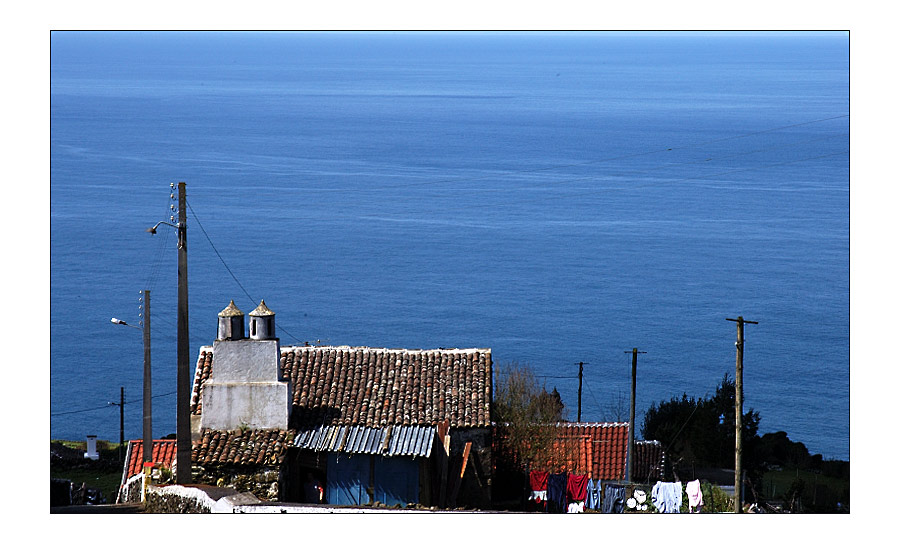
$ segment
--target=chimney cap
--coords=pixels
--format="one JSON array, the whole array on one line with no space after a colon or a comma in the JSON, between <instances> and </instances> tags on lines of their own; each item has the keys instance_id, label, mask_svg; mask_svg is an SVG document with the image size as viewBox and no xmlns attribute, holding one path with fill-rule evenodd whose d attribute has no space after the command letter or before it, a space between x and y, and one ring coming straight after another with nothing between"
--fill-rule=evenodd
<instances>
[{"instance_id":1,"label":"chimney cap","mask_svg":"<svg viewBox=\"0 0 900 545\"><path fill-rule=\"evenodd\" d=\"M264 300L262 300L258 307L249 314L251 316L273 316L276 314L269 309L266 305Z\"/></svg>"},{"instance_id":2,"label":"chimney cap","mask_svg":"<svg viewBox=\"0 0 900 545\"><path fill-rule=\"evenodd\" d=\"M233 300L231 300L228 306L219 313L218 316L223 317L243 316L243 312L238 309L235 304Z\"/></svg>"}]
</instances>

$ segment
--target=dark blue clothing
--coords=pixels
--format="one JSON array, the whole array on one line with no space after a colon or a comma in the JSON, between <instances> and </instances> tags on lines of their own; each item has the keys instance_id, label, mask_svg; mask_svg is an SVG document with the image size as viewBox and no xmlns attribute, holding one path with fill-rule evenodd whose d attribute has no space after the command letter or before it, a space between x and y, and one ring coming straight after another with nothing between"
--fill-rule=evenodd
<instances>
[{"instance_id":1,"label":"dark blue clothing","mask_svg":"<svg viewBox=\"0 0 900 545\"><path fill-rule=\"evenodd\" d=\"M558 474L549 474L547 481L547 492L548 508L550 512L559 513L566 513L565 499L566 501L567 473L560 473Z\"/></svg>"},{"instance_id":2,"label":"dark blue clothing","mask_svg":"<svg viewBox=\"0 0 900 545\"><path fill-rule=\"evenodd\" d=\"M618 514L624 512L626 496L626 489L624 485L606 484L605 491L603 498L602 513L614 513Z\"/></svg>"}]
</instances>

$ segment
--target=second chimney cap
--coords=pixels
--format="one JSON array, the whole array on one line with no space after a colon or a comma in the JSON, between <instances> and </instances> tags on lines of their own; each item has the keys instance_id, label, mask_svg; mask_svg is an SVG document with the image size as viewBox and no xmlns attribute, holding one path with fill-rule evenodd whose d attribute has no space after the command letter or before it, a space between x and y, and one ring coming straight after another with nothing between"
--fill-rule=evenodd
<instances>
[{"instance_id":1,"label":"second chimney cap","mask_svg":"<svg viewBox=\"0 0 900 545\"><path fill-rule=\"evenodd\" d=\"M250 316L274 316L275 313L269 309L266 305L264 300L262 300L258 307L250 313Z\"/></svg>"}]
</instances>

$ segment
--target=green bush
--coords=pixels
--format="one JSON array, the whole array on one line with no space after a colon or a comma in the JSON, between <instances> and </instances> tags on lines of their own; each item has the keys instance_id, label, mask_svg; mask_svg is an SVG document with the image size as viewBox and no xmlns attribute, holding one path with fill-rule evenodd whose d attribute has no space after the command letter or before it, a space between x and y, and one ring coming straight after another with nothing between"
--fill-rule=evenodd
<instances>
[{"instance_id":1,"label":"green bush","mask_svg":"<svg viewBox=\"0 0 900 545\"><path fill-rule=\"evenodd\" d=\"M703 495L703 504L701 512L710 513L725 513L734 512L734 499L717 486L707 483L701 483L701 491Z\"/></svg>"}]
</instances>

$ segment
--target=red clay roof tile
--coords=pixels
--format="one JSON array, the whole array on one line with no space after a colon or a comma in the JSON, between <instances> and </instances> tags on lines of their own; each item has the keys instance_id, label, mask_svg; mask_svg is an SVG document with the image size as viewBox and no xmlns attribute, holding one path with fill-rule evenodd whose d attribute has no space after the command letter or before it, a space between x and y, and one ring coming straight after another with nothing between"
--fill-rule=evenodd
<instances>
[{"instance_id":1,"label":"red clay roof tile","mask_svg":"<svg viewBox=\"0 0 900 545\"><path fill-rule=\"evenodd\" d=\"M297 429L325 424L379 427L395 424L414 425L430 425L448 419L453 427L490 427L491 377L491 349L451 349L413 350L358 347L288 346L281 348L281 374L292 382L293 402L293 415L290 428ZM213 360L211 347L203 347L200 353L195 374L191 411L195 415L202 414L201 394L204 383L211 375Z\"/></svg>"},{"instance_id":2,"label":"red clay roof tile","mask_svg":"<svg viewBox=\"0 0 900 545\"><path fill-rule=\"evenodd\" d=\"M172 439L155 439L152 443L152 460L155 464L167 467L171 467L176 457L176 440ZM127 458L125 462L125 480L142 472L143 468L143 440L130 440L127 452Z\"/></svg>"}]
</instances>

